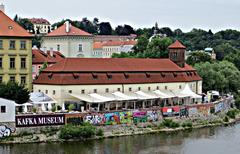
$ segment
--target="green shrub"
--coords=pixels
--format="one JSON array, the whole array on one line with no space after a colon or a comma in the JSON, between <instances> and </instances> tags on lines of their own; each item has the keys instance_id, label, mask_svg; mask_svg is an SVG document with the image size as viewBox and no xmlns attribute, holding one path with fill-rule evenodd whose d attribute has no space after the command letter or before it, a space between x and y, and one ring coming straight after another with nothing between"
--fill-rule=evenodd
<instances>
[{"instance_id":1,"label":"green shrub","mask_svg":"<svg viewBox=\"0 0 240 154\"><path fill-rule=\"evenodd\" d=\"M103 129L97 129L96 134L98 136L103 136L104 134Z\"/></svg>"},{"instance_id":2,"label":"green shrub","mask_svg":"<svg viewBox=\"0 0 240 154\"><path fill-rule=\"evenodd\" d=\"M182 127L185 127L183 128L187 127L192 128L193 126L192 122L190 121L186 122L184 122L182 123Z\"/></svg>"},{"instance_id":3,"label":"green shrub","mask_svg":"<svg viewBox=\"0 0 240 154\"><path fill-rule=\"evenodd\" d=\"M228 116L225 116L223 120L225 122L229 122L229 120Z\"/></svg>"},{"instance_id":4,"label":"green shrub","mask_svg":"<svg viewBox=\"0 0 240 154\"><path fill-rule=\"evenodd\" d=\"M237 114L240 112L236 109L232 109L234 110L230 110L227 112L227 116L231 118L231 119L235 119Z\"/></svg>"},{"instance_id":5,"label":"green shrub","mask_svg":"<svg viewBox=\"0 0 240 154\"><path fill-rule=\"evenodd\" d=\"M67 125L63 126L60 130L59 138L60 137L62 139L76 139L89 138L95 135L96 133L96 128L94 126L90 125L83 125L79 126L73 125Z\"/></svg>"},{"instance_id":6,"label":"green shrub","mask_svg":"<svg viewBox=\"0 0 240 154\"><path fill-rule=\"evenodd\" d=\"M70 104L68 107L69 111L73 111L75 109L75 105L74 104Z\"/></svg>"},{"instance_id":7,"label":"green shrub","mask_svg":"<svg viewBox=\"0 0 240 154\"><path fill-rule=\"evenodd\" d=\"M171 119L166 119L162 122L165 127L172 128L176 128L180 126L179 123L175 122Z\"/></svg>"}]
</instances>

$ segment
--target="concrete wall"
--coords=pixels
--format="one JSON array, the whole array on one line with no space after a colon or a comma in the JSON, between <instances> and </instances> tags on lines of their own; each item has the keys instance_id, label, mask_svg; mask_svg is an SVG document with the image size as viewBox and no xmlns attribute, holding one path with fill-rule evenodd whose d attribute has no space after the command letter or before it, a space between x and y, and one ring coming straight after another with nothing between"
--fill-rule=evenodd
<instances>
[{"instance_id":1,"label":"concrete wall","mask_svg":"<svg viewBox=\"0 0 240 154\"><path fill-rule=\"evenodd\" d=\"M15 102L13 101L8 100L0 98L0 110L1 108L1 106L5 106L6 108L6 113L1 113L1 110L0 111L0 122L14 122L15 120Z\"/></svg>"}]
</instances>

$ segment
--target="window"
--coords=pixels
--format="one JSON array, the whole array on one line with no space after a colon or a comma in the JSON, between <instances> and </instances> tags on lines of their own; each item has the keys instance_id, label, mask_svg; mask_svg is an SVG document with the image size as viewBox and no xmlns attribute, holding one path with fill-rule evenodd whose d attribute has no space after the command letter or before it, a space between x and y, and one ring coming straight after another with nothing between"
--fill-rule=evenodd
<instances>
[{"instance_id":1,"label":"window","mask_svg":"<svg viewBox=\"0 0 240 154\"><path fill-rule=\"evenodd\" d=\"M24 40L20 41L20 49L25 50L26 48L26 41L22 41Z\"/></svg>"},{"instance_id":2,"label":"window","mask_svg":"<svg viewBox=\"0 0 240 154\"><path fill-rule=\"evenodd\" d=\"M26 68L26 58L21 58L21 68L24 69Z\"/></svg>"},{"instance_id":3,"label":"window","mask_svg":"<svg viewBox=\"0 0 240 154\"><path fill-rule=\"evenodd\" d=\"M35 73L36 71L36 70L35 66L32 66L32 72Z\"/></svg>"},{"instance_id":4,"label":"window","mask_svg":"<svg viewBox=\"0 0 240 154\"><path fill-rule=\"evenodd\" d=\"M40 88L38 91L39 92L41 92Z\"/></svg>"},{"instance_id":5,"label":"window","mask_svg":"<svg viewBox=\"0 0 240 154\"><path fill-rule=\"evenodd\" d=\"M121 91L121 88L117 88L117 91Z\"/></svg>"},{"instance_id":6,"label":"window","mask_svg":"<svg viewBox=\"0 0 240 154\"><path fill-rule=\"evenodd\" d=\"M22 85L26 84L26 78L27 77L23 76L21 78L21 83Z\"/></svg>"},{"instance_id":7,"label":"window","mask_svg":"<svg viewBox=\"0 0 240 154\"><path fill-rule=\"evenodd\" d=\"M95 90L92 92L97 93L97 89L93 89Z\"/></svg>"},{"instance_id":8,"label":"window","mask_svg":"<svg viewBox=\"0 0 240 154\"><path fill-rule=\"evenodd\" d=\"M10 82L15 82L15 76L10 76Z\"/></svg>"},{"instance_id":9,"label":"window","mask_svg":"<svg viewBox=\"0 0 240 154\"><path fill-rule=\"evenodd\" d=\"M3 40L0 40L0 49L3 49Z\"/></svg>"},{"instance_id":10,"label":"window","mask_svg":"<svg viewBox=\"0 0 240 154\"><path fill-rule=\"evenodd\" d=\"M9 45L9 49L15 49L15 40L10 40Z\"/></svg>"},{"instance_id":11,"label":"window","mask_svg":"<svg viewBox=\"0 0 240 154\"><path fill-rule=\"evenodd\" d=\"M48 90L45 90L45 94L48 94Z\"/></svg>"},{"instance_id":12,"label":"window","mask_svg":"<svg viewBox=\"0 0 240 154\"><path fill-rule=\"evenodd\" d=\"M6 113L6 106L1 106L1 113Z\"/></svg>"},{"instance_id":13,"label":"window","mask_svg":"<svg viewBox=\"0 0 240 154\"><path fill-rule=\"evenodd\" d=\"M57 45L57 51L60 51L60 45Z\"/></svg>"},{"instance_id":14,"label":"window","mask_svg":"<svg viewBox=\"0 0 240 154\"><path fill-rule=\"evenodd\" d=\"M151 87L148 87L148 91L151 91Z\"/></svg>"},{"instance_id":15,"label":"window","mask_svg":"<svg viewBox=\"0 0 240 154\"><path fill-rule=\"evenodd\" d=\"M3 65L1 64L3 64L2 61L2 57L0 57L0 69L1 69Z\"/></svg>"},{"instance_id":16,"label":"window","mask_svg":"<svg viewBox=\"0 0 240 154\"><path fill-rule=\"evenodd\" d=\"M10 68L13 69L15 68L15 58L10 58Z\"/></svg>"},{"instance_id":17,"label":"window","mask_svg":"<svg viewBox=\"0 0 240 154\"><path fill-rule=\"evenodd\" d=\"M3 81L3 77L1 75L0 77L0 83L4 82Z\"/></svg>"},{"instance_id":18,"label":"window","mask_svg":"<svg viewBox=\"0 0 240 154\"><path fill-rule=\"evenodd\" d=\"M159 90L159 86L157 86L156 89Z\"/></svg>"},{"instance_id":19,"label":"window","mask_svg":"<svg viewBox=\"0 0 240 154\"><path fill-rule=\"evenodd\" d=\"M72 92L72 90L67 91L71 94Z\"/></svg>"},{"instance_id":20,"label":"window","mask_svg":"<svg viewBox=\"0 0 240 154\"><path fill-rule=\"evenodd\" d=\"M55 89L54 91L53 89L53 95L57 94L56 93Z\"/></svg>"},{"instance_id":21,"label":"window","mask_svg":"<svg viewBox=\"0 0 240 154\"><path fill-rule=\"evenodd\" d=\"M105 91L107 93L109 93L109 88L106 88Z\"/></svg>"},{"instance_id":22,"label":"window","mask_svg":"<svg viewBox=\"0 0 240 154\"><path fill-rule=\"evenodd\" d=\"M84 94L85 94L85 90L81 90L81 93Z\"/></svg>"},{"instance_id":23,"label":"window","mask_svg":"<svg viewBox=\"0 0 240 154\"><path fill-rule=\"evenodd\" d=\"M179 89L182 89L182 86L180 84Z\"/></svg>"},{"instance_id":24,"label":"window","mask_svg":"<svg viewBox=\"0 0 240 154\"><path fill-rule=\"evenodd\" d=\"M165 90L169 89L167 88L169 87L165 86Z\"/></svg>"},{"instance_id":25,"label":"window","mask_svg":"<svg viewBox=\"0 0 240 154\"><path fill-rule=\"evenodd\" d=\"M131 86L129 89L129 92L133 91L132 90Z\"/></svg>"},{"instance_id":26,"label":"window","mask_svg":"<svg viewBox=\"0 0 240 154\"><path fill-rule=\"evenodd\" d=\"M138 91L142 90L141 89L141 87L138 87Z\"/></svg>"},{"instance_id":27,"label":"window","mask_svg":"<svg viewBox=\"0 0 240 154\"><path fill-rule=\"evenodd\" d=\"M82 44L79 44L79 52L82 52L83 50Z\"/></svg>"}]
</instances>

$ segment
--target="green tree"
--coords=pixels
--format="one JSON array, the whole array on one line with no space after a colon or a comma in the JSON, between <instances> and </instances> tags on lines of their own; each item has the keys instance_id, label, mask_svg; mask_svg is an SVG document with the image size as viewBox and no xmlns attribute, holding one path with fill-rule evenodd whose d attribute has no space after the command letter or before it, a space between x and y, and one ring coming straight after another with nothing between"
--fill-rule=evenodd
<instances>
[{"instance_id":1,"label":"green tree","mask_svg":"<svg viewBox=\"0 0 240 154\"><path fill-rule=\"evenodd\" d=\"M39 74L45 69L48 67L47 61L46 63L45 61L39 70Z\"/></svg>"},{"instance_id":2,"label":"green tree","mask_svg":"<svg viewBox=\"0 0 240 154\"><path fill-rule=\"evenodd\" d=\"M19 85L18 83L14 82L9 82L5 84L5 83L0 84L0 97L3 98L15 101L17 104L21 104L26 103L29 99L29 93L28 89L25 88L24 85Z\"/></svg>"},{"instance_id":3,"label":"green tree","mask_svg":"<svg viewBox=\"0 0 240 154\"><path fill-rule=\"evenodd\" d=\"M144 36L139 37L137 41L137 43L133 48L134 52L138 53L139 52L144 52L147 48L148 43L149 41L146 36L142 35Z\"/></svg>"},{"instance_id":4,"label":"green tree","mask_svg":"<svg viewBox=\"0 0 240 154\"><path fill-rule=\"evenodd\" d=\"M217 90L221 92L232 92L236 93L239 89L240 85L240 77L239 79L240 73L238 69L237 69L233 63L226 61L220 61L222 62L217 62L211 63L207 62L203 63L198 63L194 66L203 80L203 89L204 91L213 90Z\"/></svg>"},{"instance_id":5,"label":"green tree","mask_svg":"<svg viewBox=\"0 0 240 154\"><path fill-rule=\"evenodd\" d=\"M197 63L204 62L210 62L212 61L211 57L208 53L200 51L193 51L195 52L191 52L188 57L186 61L188 64L193 66L194 65Z\"/></svg>"}]
</instances>

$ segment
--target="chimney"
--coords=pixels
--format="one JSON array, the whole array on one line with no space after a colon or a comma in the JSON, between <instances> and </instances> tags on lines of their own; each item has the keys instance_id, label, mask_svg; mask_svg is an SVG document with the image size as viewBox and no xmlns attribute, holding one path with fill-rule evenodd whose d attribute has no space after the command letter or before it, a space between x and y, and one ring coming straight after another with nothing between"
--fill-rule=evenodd
<instances>
[{"instance_id":1,"label":"chimney","mask_svg":"<svg viewBox=\"0 0 240 154\"><path fill-rule=\"evenodd\" d=\"M5 7L3 3L1 3L0 6L0 12L1 10L4 14L5 12Z\"/></svg>"},{"instance_id":2,"label":"chimney","mask_svg":"<svg viewBox=\"0 0 240 154\"><path fill-rule=\"evenodd\" d=\"M53 48L50 48L50 56L53 57Z\"/></svg>"},{"instance_id":3,"label":"chimney","mask_svg":"<svg viewBox=\"0 0 240 154\"><path fill-rule=\"evenodd\" d=\"M70 31L70 22L68 21L65 22L66 26L66 33L69 33Z\"/></svg>"},{"instance_id":4,"label":"chimney","mask_svg":"<svg viewBox=\"0 0 240 154\"><path fill-rule=\"evenodd\" d=\"M32 48L32 50L38 50L38 48L35 44Z\"/></svg>"}]
</instances>

